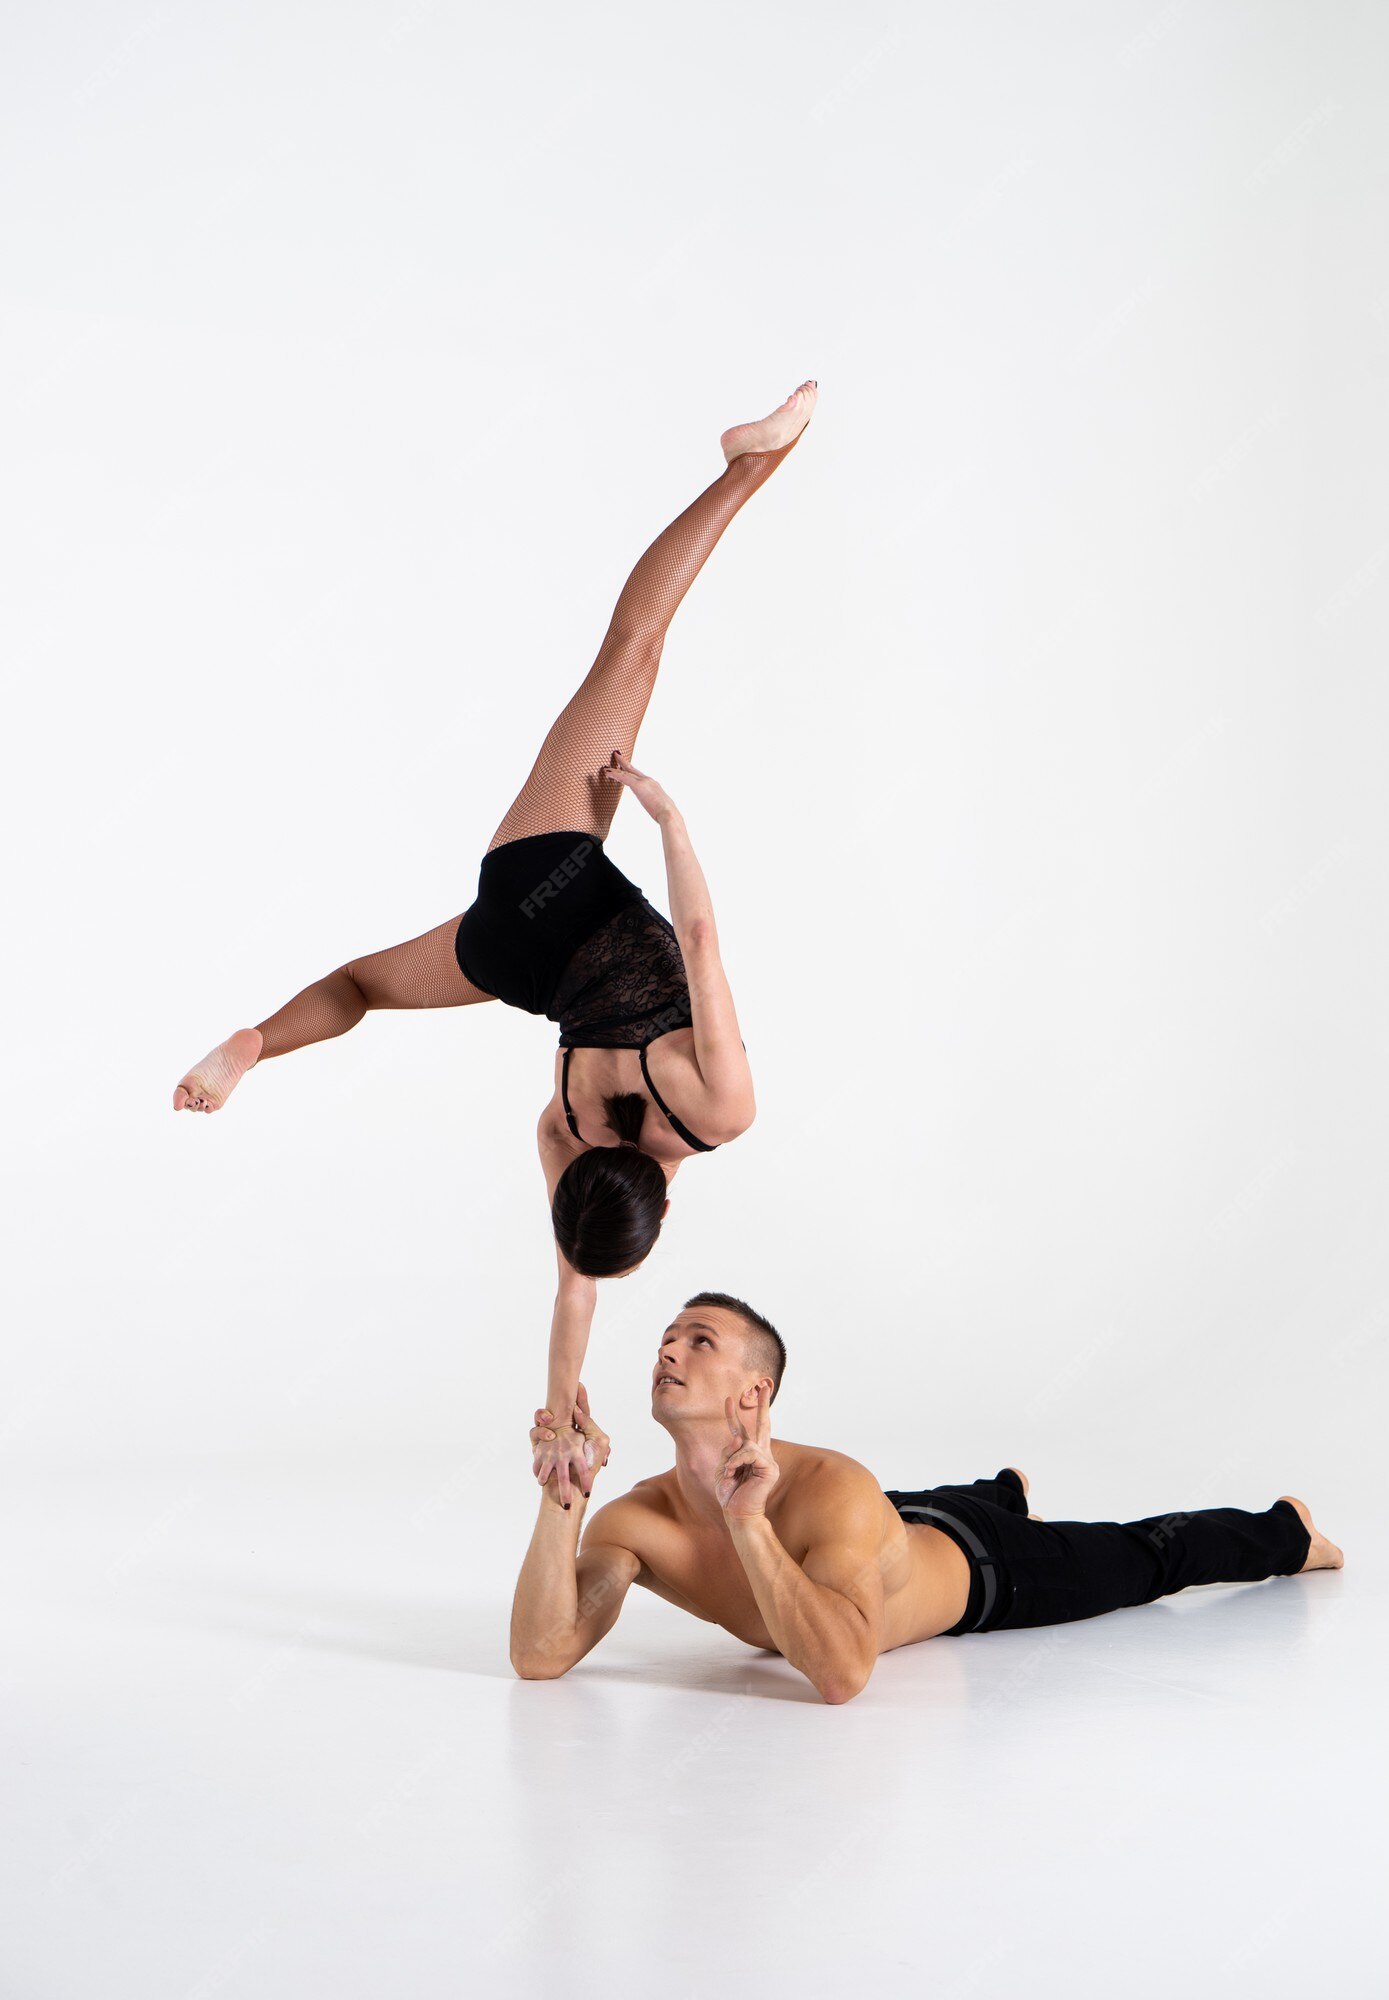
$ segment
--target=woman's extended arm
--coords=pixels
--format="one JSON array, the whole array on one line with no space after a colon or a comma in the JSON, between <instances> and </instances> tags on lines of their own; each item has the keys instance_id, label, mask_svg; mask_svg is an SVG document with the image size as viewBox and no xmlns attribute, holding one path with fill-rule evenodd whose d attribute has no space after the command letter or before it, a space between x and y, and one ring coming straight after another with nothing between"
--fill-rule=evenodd
<instances>
[{"instance_id":1,"label":"woman's extended arm","mask_svg":"<svg viewBox=\"0 0 1389 2000\"><path fill-rule=\"evenodd\" d=\"M555 1437L537 1446L535 1468L538 1481L545 1486L554 1474L563 1500L567 1503L571 1478L583 1486L586 1466L583 1433L571 1422L596 1305L598 1281L575 1270L556 1241L557 1284L550 1336L545 1408L553 1413ZM550 1203L563 1167L576 1155L563 1133L551 1123L548 1105L537 1125L537 1140Z\"/></svg>"},{"instance_id":2,"label":"woman's extended arm","mask_svg":"<svg viewBox=\"0 0 1389 2000\"><path fill-rule=\"evenodd\" d=\"M672 923L683 954L702 926L714 927L712 902L705 877L693 849L683 817L673 802L666 798L653 815L661 829Z\"/></svg>"},{"instance_id":3,"label":"woman's extended arm","mask_svg":"<svg viewBox=\"0 0 1389 2000\"><path fill-rule=\"evenodd\" d=\"M755 1118L753 1086L730 988L721 961L711 897L682 816L658 782L615 753L604 775L632 790L661 829L672 923L682 954L689 988L696 1061L704 1092L703 1130L714 1141L738 1136Z\"/></svg>"},{"instance_id":4,"label":"woman's extended arm","mask_svg":"<svg viewBox=\"0 0 1389 2000\"><path fill-rule=\"evenodd\" d=\"M717 930L707 884L679 810L668 800L660 818L673 923L684 961L689 990L696 1059L707 1095L706 1136L714 1142L736 1136L751 1123L756 1113L751 1073L739 1028L734 1001L720 955Z\"/></svg>"},{"instance_id":5,"label":"woman's extended arm","mask_svg":"<svg viewBox=\"0 0 1389 2000\"><path fill-rule=\"evenodd\" d=\"M597 1281L574 1270L557 1244L558 1281L551 1328L545 1406L567 1425L575 1404L596 1305Z\"/></svg>"},{"instance_id":6,"label":"woman's extended arm","mask_svg":"<svg viewBox=\"0 0 1389 2000\"><path fill-rule=\"evenodd\" d=\"M553 1479L561 1506L569 1508L574 1483L586 1494L590 1489L595 1466L593 1450L577 1417L581 1404L580 1370L587 1346L596 1299L596 1281L572 1270L557 1247L560 1270L551 1329L547 1401L543 1410L537 1410L533 1465L538 1482L544 1487Z\"/></svg>"}]
</instances>

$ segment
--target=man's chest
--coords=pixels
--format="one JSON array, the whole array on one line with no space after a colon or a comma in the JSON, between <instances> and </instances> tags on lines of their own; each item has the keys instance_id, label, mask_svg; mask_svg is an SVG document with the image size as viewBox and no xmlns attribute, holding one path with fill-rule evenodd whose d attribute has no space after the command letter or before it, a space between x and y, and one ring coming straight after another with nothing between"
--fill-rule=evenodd
<instances>
[{"instance_id":1,"label":"man's chest","mask_svg":"<svg viewBox=\"0 0 1389 2000\"><path fill-rule=\"evenodd\" d=\"M656 1524L644 1539L639 1583L696 1617L715 1623L750 1645L777 1650L730 1535L696 1537L669 1524Z\"/></svg>"}]
</instances>

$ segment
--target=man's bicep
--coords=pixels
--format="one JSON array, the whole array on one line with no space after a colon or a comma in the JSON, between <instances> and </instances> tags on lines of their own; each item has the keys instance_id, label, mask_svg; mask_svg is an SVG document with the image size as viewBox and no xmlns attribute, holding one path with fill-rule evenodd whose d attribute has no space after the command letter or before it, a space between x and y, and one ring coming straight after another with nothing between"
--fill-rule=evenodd
<instances>
[{"instance_id":1,"label":"man's bicep","mask_svg":"<svg viewBox=\"0 0 1389 2000\"><path fill-rule=\"evenodd\" d=\"M884 1623L884 1590L882 1568L883 1517L882 1493L870 1479L854 1477L835 1482L833 1496L808 1525L808 1548L801 1567L808 1579L845 1597L861 1615L876 1658Z\"/></svg>"}]
</instances>

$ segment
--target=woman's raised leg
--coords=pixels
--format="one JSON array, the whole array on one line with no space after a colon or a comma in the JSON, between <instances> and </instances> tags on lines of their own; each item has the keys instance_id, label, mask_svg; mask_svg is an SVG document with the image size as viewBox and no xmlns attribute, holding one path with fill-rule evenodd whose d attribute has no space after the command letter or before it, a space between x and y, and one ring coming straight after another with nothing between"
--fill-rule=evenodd
<instances>
[{"instance_id":1,"label":"woman's raised leg","mask_svg":"<svg viewBox=\"0 0 1389 2000\"><path fill-rule=\"evenodd\" d=\"M817 384L807 381L769 418L726 431L720 441L728 462L726 469L646 550L624 585L596 660L579 689L552 726L524 786L492 838L488 851L506 842L541 833L574 830L605 840L623 788L599 776L615 749L630 761L656 678L666 633L678 606L732 518L794 446L813 412Z\"/></svg>"},{"instance_id":2,"label":"woman's raised leg","mask_svg":"<svg viewBox=\"0 0 1389 2000\"><path fill-rule=\"evenodd\" d=\"M371 1010L444 1008L474 1004L494 997L471 983L458 967L453 944L460 919L456 917L421 936L343 965L305 989L255 1028L240 1030L216 1048L184 1077L174 1092L174 1109L209 1111L219 1110L238 1081L255 1062L346 1033Z\"/></svg>"}]
</instances>

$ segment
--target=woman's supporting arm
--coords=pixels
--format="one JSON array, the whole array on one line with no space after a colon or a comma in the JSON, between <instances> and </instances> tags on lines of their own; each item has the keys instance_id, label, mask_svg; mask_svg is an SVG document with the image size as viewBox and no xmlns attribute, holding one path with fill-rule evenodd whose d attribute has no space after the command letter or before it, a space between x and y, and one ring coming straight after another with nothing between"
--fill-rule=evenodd
<instances>
[{"instance_id":1,"label":"woman's supporting arm","mask_svg":"<svg viewBox=\"0 0 1389 2000\"><path fill-rule=\"evenodd\" d=\"M598 1281L575 1271L556 1244L558 1279L551 1326L546 1405L561 1425L569 1425L575 1405L596 1306Z\"/></svg>"}]
</instances>

